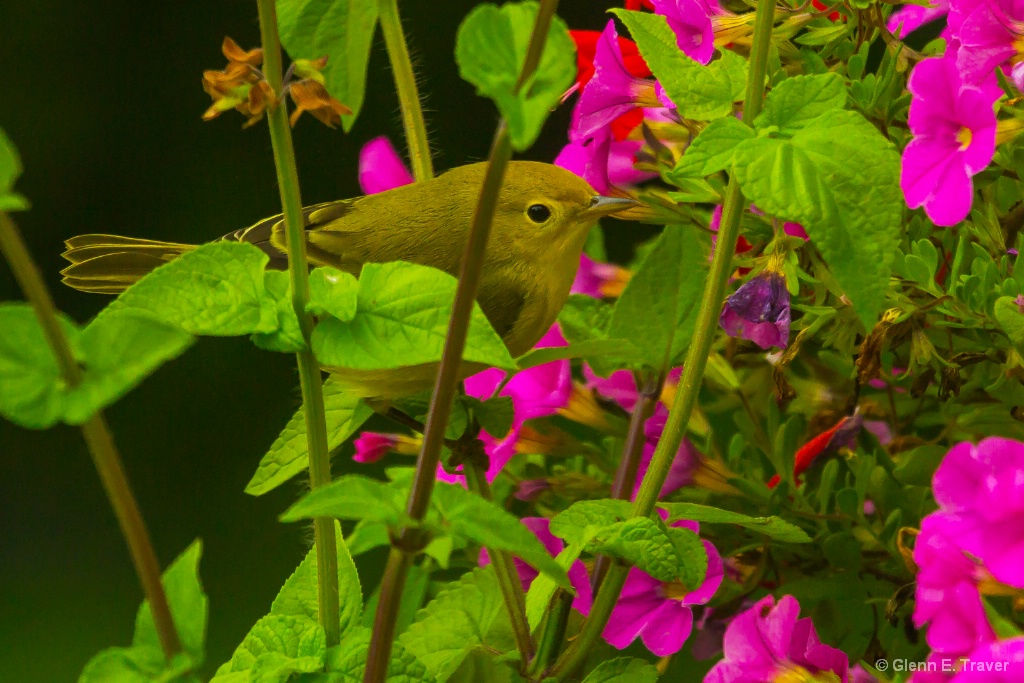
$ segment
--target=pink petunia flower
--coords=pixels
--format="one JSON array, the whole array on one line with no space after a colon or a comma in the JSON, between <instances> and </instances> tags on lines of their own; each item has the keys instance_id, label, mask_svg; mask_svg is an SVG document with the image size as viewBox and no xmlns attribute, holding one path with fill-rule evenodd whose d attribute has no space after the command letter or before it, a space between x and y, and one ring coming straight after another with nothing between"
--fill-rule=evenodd
<instances>
[{"instance_id":1,"label":"pink petunia flower","mask_svg":"<svg viewBox=\"0 0 1024 683\"><path fill-rule=\"evenodd\" d=\"M992 106L1001 94L992 73L980 87L964 86L952 54L943 57L926 59L917 64L910 77L908 87L913 96L909 114L909 125L914 138L903 151L901 185L909 208L924 206L926 214L936 225L947 226L956 224L968 215L973 201L972 177L988 166L995 151L996 119Z\"/></svg>"},{"instance_id":2,"label":"pink petunia flower","mask_svg":"<svg viewBox=\"0 0 1024 683\"><path fill-rule=\"evenodd\" d=\"M360 185L365 194L374 194L412 183L414 179L388 138L384 136L380 136L371 140L364 145L360 151L358 176Z\"/></svg>"},{"instance_id":3,"label":"pink petunia flower","mask_svg":"<svg viewBox=\"0 0 1024 683\"><path fill-rule=\"evenodd\" d=\"M564 360L547 363L519 372L507 382L498 395L512 398L514 414L512 427L507 435L492 435L482 430L479 437L491 462L486 474L488 482L492 481L517 452L516 444L525 422L531 419L552 415L568 404L573 389L569 362ZM506 372L496 368L492 368L465 379L466 394L482 399L490 398L506 376ZM537 344L537 348L568 345L555 324ZM462 483L465 478L461 475L447 473L439 464L437 478L443 481Z\"/></svg>"},{"instance_id":4,"label":"pink petunia flower","mask_svg":"<svg viewBox=\"0 0 1024 683\"><path fill-rule=\"evenodd\" d=\"M978 646L996 639L986 617L977 581L979 567L944 534L942 520L935 515L929 515L923 520L921 531L915 542L914 559L919 568L917 580L913 618L915 626L919 628L928 623L927 642L934 651L950 655L966 654Z\"/></svg>"},{"instance_id":5,"label":"pink petunia flower","mask_svg":"<svg viewBox=\"0 0 1024 683\"><path fill-rule=\"evenodd\" d=\"M655 80L635 77L625 65L614 23L610 20L597 42L594 60L594 75L583 89L573 113L573 120L569 130L570 141L577 142L591 138L600 131L606 129L619 117L635 109L646 107L658 107L662 104L655 93Z\"/></svg>"},{"instance_id":6,"label":"pink petunia flower","mask_svg":"<svg viewBox=\"0 0 1024 683\"><path fill-rule=\"evenodd\" d=\"M656 656L667 656L678 652L691 633L693 626L693 614L691 605L707 604L721 583L724 573L721 556L709 541L703 541L708 557L708 569L704 580L696 590L688 592L679 582L662 582L635 567L630 570L618 602L602 635L607 642L618 649L624 649L639 637L647 648ZM695 533L699 532L699 524L680 519L669 526L689 529Z\"/></svg>"},{"instance_id":7,"label":"pink petunia flower","mask_svg":"<svg viewBox=\"0 0 1024 683\"><path fill-rule=\"evenodd\" d=\"M572 142L564 147L553 163L585 179L599 194L608 194L612 187L628 187L656 177L654 173L634 169L636 155L644 144L637 140L614 140L610 129L606 128L600 130L587 140Z\"/></svg>"},{"instance_id":8,"label":"pink petunia flower","mask_svg":"<svg viewBox=\"0 0 1024 683\"><path fill-rule=\"evenodd\" d=\"M783 596L777 603L769 594L750 609L736 616L726 630L723 646L725 657L711 669L704 679L704 683L774 683L789 675L794 680L811 680L812 675L822 672L832 672L844 683L848 680L849 661L844 653L836 648L820 643L811 618L798 619L799 603L790 595Z\"/></svg>"},{"instance_id":9,"label":"pink petunia flower","mask_svg":"<svg viewBox=\"0 0 1024 683\"><path fill-rule=\"evenodd\" d=\"M736 16L722 8L717 0L653 0L655 13L666 17L667 23L676 35L677 45L687 56L702 64L708 64L714 54L716 19Z\"/></svg>"},{"instance_id":10,"label":"pink petunia flower","mask_svg":"<svg viewBox=\"0 0 1024 683\"><path fill-rule=\"evenodd\" d=\"M771 270L765 270L744 284L726 300L719 322L728 335L751 340L764 350L771 347L787 348L791 318L789 293L782 273Z\"/></svg>"},{"instance_id":11,"label":"pink petunia flower","mask_svg":"<svg viewBox=\"0 0 1024 683\"><path fill-rule=\"evenodd\" d=\"M996 68L1016 62L1022 53L1021 45L1024 40L1024 5L1014 0L968 0L955 3L957 7L956 37L961 47L956 53L956 63L964 83L978 86L994 78L994 72ZM1015 72L1015 80L1020 88L1020 74Z\"/></svg>"},{"instance_id":12,"label":"pink petunia flower","mask_svg":"<svg viewBox=\"0 0 1024 683\"><path fill-rule=\"evenodd\" d=\"M931 516L945 536L962 549L978 558L997 581L1019 588L1024 588L1024 469L1024 443L1000 437L988 437L977 444L961 443L951 449L937 469L933 478L933 491L940 510Z\"/></svg>"},{"instance_id":13,"label":"pink petunia flower","mask_svg":"<svg viewBox=\"0 0 1024 683\"><path fill-rule=\"evenodd\" d=\"M576 560L567 572L570 582L576 593L571 607L577 610L584 616L588 615L591 607L592 599L592 591L587 571L582 561ZM522 523L529 528L542 543L550 554L555 558L564 548L564 542L549 531L550 520L542 517L526 517L521 519ZM538 576L539 572L518 558L513 556L513 561L522 585L523 592L527 592L534 579ZM486 549L480 551L479 564L483 567L491 562Z\"/></svg>"},{"instance_id":14,"label":"pink petunia flower","mask_svg":"<svg viewBox=\"0 0 1024 683\"><path fill-rule=\"evenodd\" d=\"M394 452L407 455L417 455L423 439L399 434L390 434L371 432L362 432L358 438L353 442L355 449L353 460L364 464L376 462L390 452Z\"/></svg>"},{"instance_id":15,"label":"pink petunia flower","mask_svg":"<svg viewBox=\"0 0 1024 683\"><path fill-rule=\"evenodd\" d=\"M931 0L933 4L929 7L911 4L904 5L891 14L887 22L887 29L902 39L924 25L946 17L950 7L950 0Z\"/></svg>"}]
</instances>

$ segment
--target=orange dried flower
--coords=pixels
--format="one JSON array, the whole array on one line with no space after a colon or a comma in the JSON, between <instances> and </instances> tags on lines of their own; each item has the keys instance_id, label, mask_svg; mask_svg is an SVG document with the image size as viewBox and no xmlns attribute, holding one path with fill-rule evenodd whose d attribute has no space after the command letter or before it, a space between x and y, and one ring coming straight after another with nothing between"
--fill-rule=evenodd
<instances>
[{"instance_id":1,"label":"orange dried flower","mask_svg":"<svg viewBox=\"0 0 1024 683\"><path fill-rule=\"evenodd\" d=\"M235 109L248 117L244 127L251 126L262 117L268 107L276 103L276 97L258 68L263 59L263 50L258 48L248 51L242 50L231 38L226 37L222 44L222 52L228 60L228 64L223 71L209 70L203 72L203 89L213 98L213 103L202 116L203 120L210 120L231 109Z\"/></svg>"},{"instance_id":2,"label":"orange dried flower","mask_svg":"<svg viewBox=\"0 0 1024 683\"><path fill-rule=\"evenodd\" d=\"M288 89L296 108L290 118L290 122L293 127L303 112L307 111L327 126L333 128L341 122L341 116L353 113L350 109L331 96L323 85L316 80L310 78L290 84Z\"/></svg>"}]
</instances>

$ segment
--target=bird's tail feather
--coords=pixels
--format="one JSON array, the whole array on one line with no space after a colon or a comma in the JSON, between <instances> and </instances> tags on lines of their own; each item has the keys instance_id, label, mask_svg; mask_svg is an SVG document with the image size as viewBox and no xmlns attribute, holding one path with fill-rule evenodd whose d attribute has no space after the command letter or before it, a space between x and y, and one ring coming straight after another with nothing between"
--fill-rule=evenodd
<instances>
[{"instance_id":1,"label":"bird's tail feather","mask_svg":"<svg viewBox=\"0 0 1024 683\"><path fill-rule=\"evenodd\" d=\"M64 283L77 290L87 292L117 294L156 268L191 250L196 249L195 245L173 243L111 235L90 234L73 237L65 242L67 249L62 256L72 263L61 271Z\"/></svg>"}]
</instances>

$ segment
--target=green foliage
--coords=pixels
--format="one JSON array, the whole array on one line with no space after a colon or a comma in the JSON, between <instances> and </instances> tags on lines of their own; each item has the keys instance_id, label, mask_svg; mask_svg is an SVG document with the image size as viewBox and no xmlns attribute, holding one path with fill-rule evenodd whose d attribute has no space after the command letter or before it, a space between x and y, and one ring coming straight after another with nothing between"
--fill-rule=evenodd
<instances>
[{"instance_id":1,"label":"green foliage","mask_svg":"<svg viewBox=\"0 0 1024 683\"><path fill-rule=\"evenodd\" d=\"M379 481L360 475L345 475L313 491L291 506L280 518L285 522L291 522L303 519L326 516L344 520L380 521L390 525L398 525L404 518L404 498L402 491Z\"/></svg>"},{"instance_id":2,"label":"green foliage","mask_svg":"<svg viewBox=\"0 0 1024 683\"><path fill-rule=\"evenodd\" d=\"M563 21L554 17L536 73L524 85L517 96L515 90L526 55L538 8L537 2L508 2L499 7L492 4L479 5L465 17L459 29L456 41L456 58L462 78L474 85L479 94L493 99L508 124L513 148L519 151L529 148L536 139L547 116L573 81L575 74L575 46Z\"/></svg>"},{"instance_id":3,"label":"green foliage","mask_svg":"<svg viewBox=\"0 0 1024 683\"><path fill-rule=\"evenodd\" d=\"M307 438L304 411L300 408L291 418L284 429L261 460L256 471L244 490L251 495L261 495L275 488L308 468ZM324 398L328 443L328 449L333 451L352 435L372 415L372 410L360 400L343 391L330 376L324 383L322 389Z\"/></svg>"},{"instance_id":4,"label":"green foliage","mask_svg":"<svg viewBox=\"0 0 1024 683\"><path fill-rule=\"evenodd\" d=\"M695 590L703 580L707 571L707 557L705 549L697 535L688 529L667 527L660 519L634 517L599 530L589 547L595 552L603 553L624 560L657 579L666 582L680 581L691 590Z\"/></svg>"},{"instance_id":5,"label":"green foliage","mask_svg":"<svg viewBox=\"0 0 1024 683\"><path fill-rule=\"evenodd\" d=\"M323 71L328 92L352 110L353 114L342 116L342 125L346 132L350 130L362 107L366 88L367 68L378 16L377 3L360 0L278 0L277 7L281 42L293 58L315 60L327 55L328 61Z\"/></svg>"},{"instance_id":6,"label":"green foliage","mask_svg":"<svg viewBox=\"0 0 1024 683\"><path fill-rule=\"evenodd\" d=\"M697 306L706 276L706 247L693 230L673 225L664 231L651 252L628 284L614 307L608 327L608 335L613 338L630 339L639 350L645 365L665 371L678 364L690 342L699 310Z\"/></svg>"},{"instance_id":7,"label":"green foliage","mask_svg":"<svg viewBox=\"0 0 1024 683\"><path fill-rule=\"evenodd\" d=\"M586 544L602 529L616 524L631 516L632 506L628 501L604 499L602 500L589 500L576 502L553 518L550 524L550 532L570 544Z\"/></svg>"},{"instance_id":8,"label":"green foliage","mask_svg":"<svg viewBox=\"0 0 1024 683\"><path fill-rule=\"evenodd\" d=\"M810 543L811 539L803 529L777 517L752 517L731 511L693 503L667 503L658 506L668 511L670 521L682 519L705 523L722 523L735 524L758 532L775 540L792 543Z\"/></svg>"},{"instance_id":9,"label":"green foliage","mask_svg":"<svg viewBox=\"0 0 1024 683\"><path fill-rule=\"evenodd\" d=\"M13 191L13 186L22 173L22 166L17 150L1 128L0 131L0 211L9 211L24 210L29 208L29 202L21 195Z\"/></svg>"},{"instance_id":10,"label":"green foliage","mask_svg":"<svg viewBox=\"0 0 1024 683\"><path fill-rule=\"evenodd\" d=\"M492 567L488 566L470 571L444 589L417 616L417 620L399 637L399 642L427 668L428 672L441 681L446 680L474 648L487 645L493 628L500 620L503 610L501 594Z\"/></svg>"},{"instance_id":11,"label":"green foliage","mask_svg":"<svg viewBox=\"0 0 1024 683\"><path fill-rule=\"evenodd\" d=\"M743 143L755 137L754 131L738 119L728 116L710 122L686 149L679 162L671 172L674 180L690 177L702 177L731 168L734 158L735 150Z\"/></svg>"},{"instance_id":12,"label":"green foliage","mask_svg":"<svg viewBox=\"0 0 1024 683\"><path fill-rule=\"evenodd\" d=\"M440 270L404 262L368 264L361 271L355 315L349 320L330 317L321 321L314 330L311 342L317 358L323 365L341 369L366 370L390 369L439 361L441 357L457 280ZM509 369L516 367L507 349L480 309L475 304L464 353L466 360Z\"/></svg>"},{"instance_id":13,"label":"green foliage","mask_svg":"<svg viewBox=\"0 0 1024 683\"><path fill-rule=\"evenodd\" d=\"M836 73L801 76L786 79L772 90L754 124L758 130L766 130L773 126L782 135L791 135L813 124L818 117L844 108L847 97L843 81Z\"/></svg>"},{"instance_id":14,"label":"green foliage","mask_svg":"<svg viewBox=\"0 0 1024 683\"><path fill-rule=\"evenodd\" d=\"M174 624L184 651L170 661L166 661L156 630L148 601L144 601L137 614L132 647L118 647L104 650L90 660L79 678L79 683L105 683L114 681L128 683L153 683L157 681L180 683L192 683L197 680L192 674L203 664L208 613L208 602L199 579L198 567L203 545L197 539L163 573L162 582Z\"/></svg>"},{"instance_id":15,"label":"green foliage","mask_svg":"<svg viewBox=\"0 0 1024 683\"><path fill-rule=\"evenodd\" d=\"M745 60L734 52L724 51L719 59L706 66L701 65L681 52L676 44L676 37L663 16L614 8L612 12L623 21L639 48L641 54L682 116L688 119L707 121L731 114L733 103L743 99L747 65Z\"/></svg>"},{"instance_id":16,"label":"green foliage","mask_svg":"<svg viewBox=\"0 0 1024 683\"><path fill-rule=\"evenodd\" d=\"M586 676L582 683L654 683L658 677L658 670L646 661L629 657L622 657L601 662L597 667Z\"/></svg>"},{"instance_id":17,"label":"green foliage","mask_svg":"<svg viewBox=\"0 0 1024 683\"><path fill-rule=\"evenodd\" d=\"M191 336L133 311L115 311L99 317L81 330L65 317L58 318L72 351L82 370L82 382L73 388L68 386L33 310L24 304L0 304L0 326L5 332L0 337L0 413L12 421L29 428L47 428L60 421L75 425L83 423L99 410L116 401L164 363L183 353L194 341Z\"/></svg>"},{"instance_id":18,"label":"green foliage","mask_svg":"<svg viewBox=\"0 0 1024 683\"><path fill-rule=\"evenodd\" d=\"M264 285L268 296L274 303L279 323L277 329L269 332L255 332L250 337L254 344L263 350L287 353L295 353L307 349L298 320L295 314L291 294L288 271L269 270L264 272Z\"/></svg>"}]
</instances>

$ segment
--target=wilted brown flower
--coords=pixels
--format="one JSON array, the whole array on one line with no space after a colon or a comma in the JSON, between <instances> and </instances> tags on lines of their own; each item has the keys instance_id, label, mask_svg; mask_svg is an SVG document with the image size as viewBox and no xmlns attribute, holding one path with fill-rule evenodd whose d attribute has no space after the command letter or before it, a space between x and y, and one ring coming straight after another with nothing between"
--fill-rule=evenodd
<instances>
[{"instance_id":1,"label":"wilted brown flower","mask_svg":"<svg viewBox=\"0 0 1024 683\"><path fill-rule=\"evenodd\" d=\"M304 111L307 111L327 126L333 128L341 122L341 116L353 113L350 109L331 96L323 85L316 80L311 78L291 83L287 88L296 107L290 118L290 122L293 127Z\"/></svg>"}]
</instances>

